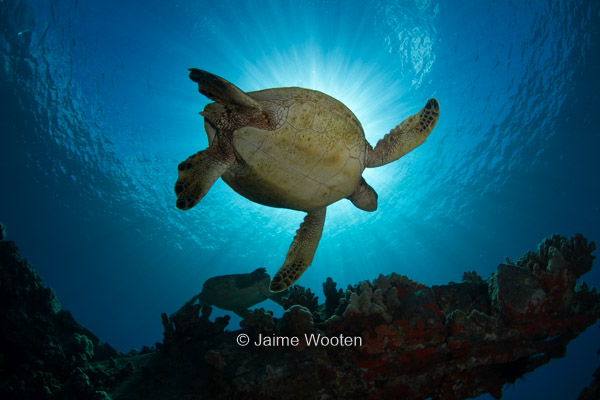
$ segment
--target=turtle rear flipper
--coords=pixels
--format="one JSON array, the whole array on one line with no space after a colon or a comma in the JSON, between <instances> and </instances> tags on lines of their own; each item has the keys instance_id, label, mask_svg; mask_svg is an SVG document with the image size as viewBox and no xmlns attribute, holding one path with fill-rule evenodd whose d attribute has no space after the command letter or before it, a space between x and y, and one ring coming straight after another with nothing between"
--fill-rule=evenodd
<instances>
[{"instance_id":1,"label":"turtle rear flipper","mask_svg":"<svg viewBox=\"0 0 600 400\"><path fill-rule=\"evenodd\" d=\"M246 108L252 108L261 109L260 105L252 98L232 83L218 76L199 69L190 68L190 79L198 84L199 92L214 101L226 105L231 105Z\"/></svg>"},{"instance_id":2,"label":"turtle rear flipper","mask_svg":"<svg viewBox=\"0 0 600 400\"><path fill-rule=\"evenodd\" d=\"M362 210L372 212L377 209L377 205L378 195L370 185L368 185L364 178L361 176L359 183L354 191L348 198L356 207Z\"/></svg>"},{"instance_id":3,"label":"turtle rear flipper","mask_svg":"<svg viewBox=\"0 0 600 400\"><path fill-rule=\"evenodd\" d=\"M183 210L187 210L195 206L206 194L215 182L235 161L234 155L230 152L223 152L219 147L219 143L216 139L208 148L193 155L183 162L178 165L178 178L175 185L175 192L177 196L176 208Z\"/></svg>"},{"instance_id":4,"label":"turtle rear flipper","mask_svg":"<svg viewBox=\"0 0 600 400\"><path fill-rule=\"evenodd\" d=\"M300 226L288 251L286 257L284 264L272 279L270 285L270 291L275 293L283 291L296 282L311 263L322 234L326 212L326 207L319 210L309 212Z\"/></svg>"},{"instance_id":5,"label":"turtle rear flipper","mask_svg":"<svg viewBox=\"0 0 600 400\"><path fill-rule=\"evenodd\" d=\"M366 167L376 167L384 165L394 161L398 159L423 143L436 125L439 115L440 109L439 104L436 99L429 99L424 107L416 114L410 116L381 139L372 150L367 152L366 163Z\"/></svg>"}]
</instances>

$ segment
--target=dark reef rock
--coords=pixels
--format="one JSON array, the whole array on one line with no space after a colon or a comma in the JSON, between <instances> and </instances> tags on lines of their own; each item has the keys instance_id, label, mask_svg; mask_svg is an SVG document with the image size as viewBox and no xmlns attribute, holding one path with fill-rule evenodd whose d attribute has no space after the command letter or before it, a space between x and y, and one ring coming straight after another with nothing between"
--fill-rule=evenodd
<instances>
[{"instance_id":1,"label":"dark reef rock","mask_svg":"<svg viewBox=\"0 0 600 400\"><path fill-rule=\"evenodd\" d=\"M52 289L44 286L38 274L29 263L21 258L14 242L7 241L4 226L0 226L0 399L96 399L109 398L91 382L90 377L96 373L93 362L117 356L117 352L106 344L101 344L98 338L89 331L77 323L68 311L61 310L59 303Z\"/></svg>"},{"instance_id":2,"label":"dark reef rock","mask_svg":"<svg viewBox=\"0 0 600 400\"><path fill-rule=\"evenodd\" d=\"M263 309L252 310L241 323L242 330L227 332L228 317L209 321L211 308L188 302L170 317L163 313L164 342L138 353L118 354L76 323L67 312L61 311L51 290L43 286L36 272L19 257L14 243L6 241L2 231L0 238L2 325L0 354L0 398L157 399L277 399L286 398L331 399L399 398L408 399L465 399L488 393L499 399L503 386L555 358L564 356L567 344L600 317L600 296L585 284L576 285L578 278L592 268L594 246L580 235L567 239L556 235L543 241L536 252L530 252L514 263L507 261L486 281L473 272L466 272L461 283L429 287L394 273L339 290L330 278L324 283L325 303L320 305L312 292L295 286L285 301L286 311L279 320ZM598 398L598 371L595 381L582 392L580 399Z\"/></svg>"},{"instance_id":3,"label":"dark reef rock","mask_svg":"<svg viewBox=\"0 0 600 400\"><path fill-rule=\"evenodd\" d=\"M164 332L164 337L162 349L166 350L186 342L198 342L223 333L230 319L230 316L218 317L214 323L208 320L212 311L212 307L188 302L179 310L168 318L165 312L161 316Z\"/></svg>"},{"instance_id":4,"label":"dark reef rock","mask_svg":"<svg viewBox=\"0 0 600 400\"><path fill-rule=\"evenodd\" d=\"M593 382L583 390L577 400L596 400L600 398L600 367L593 373L594 378ZM596 353L600 354L600 350Z\"/></svg>"},{"instance_id":5,"label":"dark reef rock","mask_svg":"<svg viewBox=\"0 0 600 400\"><path fill-rule=\"evenodd\" d=\"M242 321L240 325L244 330L248 332L253 336L257 336L260 334L272 334L275 329L275 322L273 318L273 314L271 311L267 311L266 312L264 308L261 308L250 311Z\"/></svg>"}]
</instances>

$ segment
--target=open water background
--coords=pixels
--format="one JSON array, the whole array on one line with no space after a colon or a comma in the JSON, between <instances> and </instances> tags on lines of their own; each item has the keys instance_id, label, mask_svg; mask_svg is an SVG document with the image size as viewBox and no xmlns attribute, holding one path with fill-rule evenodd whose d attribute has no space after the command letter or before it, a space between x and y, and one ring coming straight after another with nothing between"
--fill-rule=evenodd
<instances>
[{"instance_id":1,"label":"open water background","mask_svg":"<svg viewBox=\"0 0 600 400\"><path fill-rule=\"evenodd\" d=\"M322 295L321 285L329 275L342 287L395 271L430 286L459 280L467 269L488 277L505 258L516 259L554 232L568 237L579 231L591 240L600 241L599 132L600 8L598 1L264 1L114 1L4 0L0 2L0 102L0 218L21 249L77 320L119 350L126 351L161 340L160 312L172 313L200 290L205 279L217 275L248 272L263 266L272 276L281 265L303 213L260 206L240 197L220 180L200 204L187 213L176 210L173 188L179 162L208 145L199 113L207 102L187 76L189 66L212 71L247 91L279 86L300 86L320 90L341 100L358 116L371 145L433 96L441 103L441 120L425 144L393 164L366 171L364 176L380 195L377 213L363 213L344 200L329 207L324 233L312 265L298 283ZM506 389L504 398L574 399L600 363L597 324L569 346L568 354ZM596 287L600 282L599 265L584 280ZM239 320L233 317L229 329L237 329ZM267 302L261 305L282 312ZM215 308L213 316L226 314Z\"/></svg>"}]
</instances>

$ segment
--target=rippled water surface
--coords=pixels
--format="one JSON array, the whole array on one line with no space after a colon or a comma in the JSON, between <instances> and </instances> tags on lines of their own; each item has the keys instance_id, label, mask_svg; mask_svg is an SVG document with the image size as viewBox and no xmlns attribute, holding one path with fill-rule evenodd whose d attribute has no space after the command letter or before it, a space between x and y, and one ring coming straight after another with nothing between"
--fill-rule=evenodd
<instances>
[{"instance_id":1,"label":"rippled water surface","mask_svg":"<svg viewBox=\"0 0 600 400\"><path fill-rule=\"evenodd\" d=\"M380 195L377 213L362 212L345 199L329 207L323 236L312 265L298 283L322 294L321 284L330 275L341 287L395 271L428 285L459 281L466 269L487 277L505 257L517 258L554 232L569 236L579 231L592 240L600 241L600 191L598 187L600 132L597 122L600 84L599 6L597 1L510 2L360 1L96 1L0 0L2 63L0 67L1 110L0 127L0 218L23 252L80 322L121 351L161 340L160 312L173 312L200 290L203 282L213 275L248 272L263 266L272 276L281 265L303 213L264 207L243 199L220 180L194 210L177 211L173 189L179 162L208 145L200 112L208 100L197 92L197 86L188 79L187 67L198 67L220 75L247 91L279 86L300 86L323 91L343 101L359 118L371 145L433 96L441 102L441 119L425 144L393 164L365 171L364 176ZM570 346L567 358L553 362L505 391L505 398L574 399L599 364L597 325ZM584 278L599 287L600 273L593 271ZM232 319L230 329L237 329L238 319Z\"/></svg>"}]
</instances>

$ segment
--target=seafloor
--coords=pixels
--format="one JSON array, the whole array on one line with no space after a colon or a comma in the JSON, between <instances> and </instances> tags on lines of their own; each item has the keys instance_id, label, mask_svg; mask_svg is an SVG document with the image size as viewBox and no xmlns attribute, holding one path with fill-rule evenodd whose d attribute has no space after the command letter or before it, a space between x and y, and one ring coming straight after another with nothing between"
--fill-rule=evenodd
<instances>
[{"instance_id":1,"label":"seafloor","mask_svg":"<svg viewBox=\"0 0 600 400\"><path fill-rule=\"evenodd\" d=\"M600 296L585 284L576 284L578 278L592 268L595 245L579 234L570 239L555 235L542 241L536 251L499 265L497 271L485 281L474 272L465 273L462 282L428 287L399 274L381 275L372 281L363 281L343 291L329 278L323 285L326 301L322 305L310 291L295 285L283 301L285 312L280 320L262 309L254 309L241 321L242 330L225 331L229 317L208 320L212 309L190 301L170 317L163 313L164 342L127 354L117 352L75 321L69 312L61 309L52 289L45 287L35 269L20 256L16 244L7 240L4 226L0 225L0 398L29 399L280 399L287 398L320 399L402 398L407 399L465 399L488 393L499 399L504 385L564 354L568 343L600 317ZM593 383L582 391L579 399L600 399L600 368ZM248 346L238 344L239 335L247 335ZM306 343L305 336L329 342Z\"/></svg>"}]
</instances>

